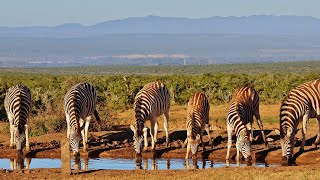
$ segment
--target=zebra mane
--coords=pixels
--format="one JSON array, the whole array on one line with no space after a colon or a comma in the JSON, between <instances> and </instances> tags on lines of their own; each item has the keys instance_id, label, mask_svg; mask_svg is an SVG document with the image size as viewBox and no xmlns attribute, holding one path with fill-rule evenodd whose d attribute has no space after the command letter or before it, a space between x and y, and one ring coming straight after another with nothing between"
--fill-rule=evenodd
<instances>
[{"instance_id":1,"label":"zebra mane","mask_svg":"<svg viewBox=\"0 0 320 180\"><path fill-rule=\"evenodd\" d=\"M245 87L252 88L254 88L254 85L251 83L247 83L243 86Z\"/></svg>"},{"instance_id":2,"label":"zebra mane","mask_svg":"<svg viewBox=\"0 0 320 180\"><path fill-rule=\"evenodd\" d=\"M191 137L192 139L196 139L197 132L194 131L194 127L197 125L195 119L195 112L193 112L192 115L192 124L191 133Z\"/></svg>"}]
</instances>

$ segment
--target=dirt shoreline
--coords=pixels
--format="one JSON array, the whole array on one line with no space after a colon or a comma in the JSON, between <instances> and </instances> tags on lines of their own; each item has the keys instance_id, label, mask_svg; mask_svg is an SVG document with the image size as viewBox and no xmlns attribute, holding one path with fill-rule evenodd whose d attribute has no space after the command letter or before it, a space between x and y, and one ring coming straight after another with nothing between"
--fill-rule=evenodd
<instances>
[{"instance_id":1,"label":"dirt shoreline","mask_svg":"<svg viewBox=\"0 0 320 180\"><path fill-rule=\"evenodd\" d=\"M112 131L94 132L90 133L89 142L89 150L85 153L81 151L80 153L82 157L93 158L135 158L135 153L132 144L132 134L128 127L125 127L117 131ZM263 143L260 130L254 130L254 137L255 139L252 145L252 150L253 162L266 162L270 164L281 164L281 154L279 137L274 130L266 130L266 136L273 141L269 142L270 148L266 148ZM183 130L178 130L176 131L170 131L170 138L171 140L169 148L165 146L165 136L164 132L159 132L158 141L155 152L148 151L142 154L142 158L184 158L187 150L180 148L186 136L186 132ZM63 133L54 133L32 138L30 138L31 146L31 151L28 153L24 152L26 157L37 158L60 158L60 140L66 135ZM207 151L203 152L200 147L198 157L220 162L225 162L227 135L225 130L216 130L211 132L213 139L214 148L212 150L209 146L207 136L204 136ZM296 161L298 165L314 164L320 162L320 151L312 145L314 137L308 139L306 148L304 153L299 156ZM0 149L0 158L12 158L16 157L16 151L12 149L9 149L9 138L7 135L1 134ZM232 158L234 159L236 151L234 142L231 151ZM297 145L301 142L298 138L295 145ZM298 153L299 147L297 146L294 151ZM310 132L308 134L314 134L316 133ZM313 161L309 161L308 159L313 159Z\"/></svg>"},{"instance_id":2,"label":"dirt shoreline","mask_svg":"<svg viewBox=\"0 0 320 180\"><path fill-rule=\"evenodd\" d=\"M105 170L73 171L74 175L62 175L60 169L36 169L15 171L0 169L0 179L29 179L33 178L48 179L119 179L120 176L123 179L179 179L183 178L196 179L207 177L211 179L213 173L219 179L234 179L239 177L232 175L224 177L231 172L238 173L245 173L248 177L248 170L254 173L250 175L253 178L259 177L262 172L269 176L271 172L277 179L283 175L290 176L290 171L305 171L309 177L320 178L320 166L318 165L320 160L320 150L313 147L312 142L314 142L317 129L312 129L308 131L307 145L304 152L295 160L298 166L288 167L280 167L257 168L253 167L227 168L211 168L202 170L182 171L172 170L168 171L162 170L153 171L135 170L130 171L126 170ZM115 131L91 132L89 139L89 149L87 153L80 152L82 157L93 158L135 158L135 153L132 144L132 133L127 125ZM279 135L273 130L265 130L266 136L271 140L269 149L264 147L260 131L254 130L254 140L252 147L253 162L265 162L269 164L281 164L281 152L279 139ZM186 130L177 130L175 131L170 131L170 138L171 140L169 148L165 146L165 132L159 132L158 141L155 152L148 151L142 154L142 158L184 158L186 150L180 148L186 136ZM56 133L30 138L31 146L31 152L27 153L24 152L26 157L37 158L60 158L60 140L65 137L65 133ZM203 157L216 162L225 162L227 135L225 130L215 130L210 133L213 138L214 148L210 149L207 136L203 136L206 143L207 152L203 152L201 147L198 158ZM16 158L16 151L9 148L9 135L5 134L0 134L0 158ZM299 151L299 143L301 143L300 135L297 135L295 152ZM234 159L235 156L235 144L233 143L231 154ZM259 179L267 179L265 175ZM304 177L305 173L300 176Z\"/></svg>"}]
</instances>

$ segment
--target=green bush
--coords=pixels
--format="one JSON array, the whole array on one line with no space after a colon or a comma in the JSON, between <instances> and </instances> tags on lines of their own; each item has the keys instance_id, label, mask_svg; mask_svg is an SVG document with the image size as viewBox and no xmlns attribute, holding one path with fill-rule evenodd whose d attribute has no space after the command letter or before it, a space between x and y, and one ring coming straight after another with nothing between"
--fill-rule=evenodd
<instances>
[{"instance_id":1,"label":"green bush","mask_svg":"<svg viewBox=\"0 0 320 180\"><path fill-rule=\"evenodd\" d=\"M172 75L126 75L126 77L119 75L70 75L48 74L38 74L15 72L2 72L0 75L0 117L2 120L6 119L6 115L3 103L7 89L12 86L18 83L22 83L31 89L33 104L32 118L30 118L30 134L35 136L48 133L65 131L66 126L63 108L63 99L65 94L71 86L82 81L87 81L97 88L98 96L98 110L103 120L103 125L102 129L107 129L112 127L112 113L119 110L126 110L132 108L135 95L146 83L158 80L164 82L170 91L172 104L183 105L187 104L189 97L196 92L204 92L207 96L211 104L215 105L228 103L230 100L235 89L248 83L253 83L256 89L261 92L260 97L261 103L269 104L272 103L279 103L283 98L291 89L304 82L318 78L320 73L303 73L299 74L289 73L259 73L255 74L233 73L216 73ZM95 129L100 129L93 123L92 127Z\"/></svg>"}]
</instances>

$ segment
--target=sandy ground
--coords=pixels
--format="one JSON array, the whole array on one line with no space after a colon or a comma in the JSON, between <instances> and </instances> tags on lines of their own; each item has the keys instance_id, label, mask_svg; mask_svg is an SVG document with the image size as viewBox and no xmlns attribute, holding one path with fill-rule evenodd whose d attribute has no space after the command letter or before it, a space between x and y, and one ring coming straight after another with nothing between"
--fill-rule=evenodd
<instances>
[{"instance_id":1,"label":"sandy ground","mask_svg":"<svg viewBox=\"0 0 320 180\"><path fill-rule=\"evenodd\" d=\"M90 133L89 142L90 147L87 153L81 152L81 157L96 158L106 158L110 157L115 158L135 158L135 153L132 144L132 133L128 126L120 126L117 130L113 131L94 132ZM100 177L114 177L118 176L129 177L132 172L137 175L136 179L141 176L144 177L149 173L152 177L153 172L139 171L112 171L108 170L86 171L78 171L73 175L69 176L61 175L59 169L33 169L29 171L23 171L0 170L0 178L8 177L11 178L29 178L33 177L40 178L52 178L47 174L55 174L54 178L87 178L95 176ZM269 143L270 147L266 148L263 143L260 130L254 130L254 141L252 145L252 150L253 162L265 162L269 164L281 164L281 154L279 138L275 130L265 130L266 135L270 141ZM186 130L178 130L176 131L170 131L170 138L171 142L169 147L165 147L165 136L164 132L159 132L158 141L155 152L148 151L143 153L142 158L184 158L187 150L180 148L186 136ZM66 135L63 133L56 133L30 138L31 146L31 151L28 153L24 152L26 157L37 158L60 158L60 140ZM198 156L216 161L225 162L227 135L226 130L211 130L211 134L215 148L210 149L207 136L203 136L206 145L207 151L203 152L201 147ZM317 127L310 127L308 133L308 139L306 148L304 153L300 154L296 153L296 162L298 166L289 167L292 171L292 168L300 169L304 167L308 167L312 169L320 169L317 164L320 162L320 153L319 149L314 147L312 143L315 139L316 132ZM9 148L9 135L5 134L0 134L0 158L12 158L16 157L16 151ZM296 139L296 145L295 152L297 152L301 143L301 133L298 132ZM274 171L286 171L286 167L270 167L262 169L268 169ZM235 159L235 148L233 143L231 154L232 158ZM209 171L218 171L216 170L197 170L197 172L206 173ZM232 168L220 168L224 171ZM250 169L258 169L253 167L246 167ZM165 175L172 173L171 171Z\"/></svg>"}]
</instances>

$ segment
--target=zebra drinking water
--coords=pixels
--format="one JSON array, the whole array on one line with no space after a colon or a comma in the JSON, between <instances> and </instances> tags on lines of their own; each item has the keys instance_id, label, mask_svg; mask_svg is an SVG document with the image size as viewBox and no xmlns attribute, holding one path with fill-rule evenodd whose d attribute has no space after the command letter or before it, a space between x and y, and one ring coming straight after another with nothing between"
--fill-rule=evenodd
<instances>
[{"instance_id":1,"label":"zebra drinking water","mask_svg":"<svg viewBox=\"0 0 320 180\"><path fill-rule=\"evenodd\" d=\"M20 84L19 84L12 87L7 91L4 103L5 109L9 120L10 126L10 147L14 149L14 145L18 151L22 151L23 146L26 145L26 151L30 151L29 141L28 136L28 119L30 115L32 107L32 102L30 90L25 86Z\"/></svg>"},{"instance_id":2,"label":"zebra drinking water","mask_svg":"<svg viewBox=\"0 0 320 180\"><path fill-rule=\"evenodd\" d=\"M251 142L253 139L253 129L252 131L253 116L255 116L258 122L259 127L261 130L263 139L267 147L267 143L263 129L262 123L260 118L259 107L259 98L258 94L252 85L246 85L245 87L239 88L235 92L231 101L227 118L228 147L227 152L226 159L228 160L230 156L230 151L232 143L232 133L234 130L237 138L236 144L237 154L236 158L238 163L240 162L240 151L245 158L247 162L251 162Z\"/></svg>"},{"instance_id":3,"label":"zebra drinking water","mask_svg":"<svg viewBox=\"0 0 320 180\"><path fill-rule=\"evenodd\" d=\"M85 82L82 82L77 84L70 88L70 89L65 96L64 101L64 110L66 115L67 127L67 138L69 138L71 150L73 151L75 155L79 155L79 150L81 135L83 142L83 151L86 152L88 144L88 130L91 119L93 113L99 124L101 124L99 115L96 109L97 97L95 88L91 85Z\"/></svg>"},{"instance_id":4,"label":"zebra drinking water","mask_svg":"<svg viewBox=\"0 0 320 180\"><path fill-rule=\"evenodd\" d=\"M168 124L170 105L170 95L168 90L164 84L160 82L152 82L145 85L137 94L135 98L134 106L135 116L135 125L131 125L130 127L134 134L133 137L134 143L134 147L137 155L141 155L142 149L142 142L144 137L144 149L147 149L148 144L147 139L147 128L145 128L145 122L150 119L151 125L151 131L150 131L152 143L151 148L153 151L155 148L155 144L157 140L157 130L158 128L157 117L164 114L164 127L166 135L166 139L167 147L169 143Z\"/></svg>"},{"instance_id":5,"label":"zebra drinking water","mask_svg":"<svg viewBox=\"0 0 320 180\"><path fill-rule=\"evenodd\" d=\"M188 109L186 126L187 132L187 138L184 143L183 148L187 143L187 150L186 157L184 158L188 159L189 154L190 150L191 150L193 158L196 158L198 149L198 145L201 143L202 147L205 152L205 148L202 137L203 137L203 132L205 129L209 137L209 143L212 147L212 142L210 136L209 127L209 112L210 108L209 103L205 95L201 93L194 93L190 98L188 104Z\"/></svg>"},{"instance_id":6,"label":"zebra drinking water","mask_svg":"<svg viewBox=\"0 0 320 180\"><path fill-rule=\"evenodd\" d=\"M309 120L309 118L317 118L318 126L319 130L314 145L320 145L320 80L318 79L316 80L310 81L302 84L295 88L290 91L286 98L282 103L280 111L280 134L281 138L280 140L282 151L283 163L289 163L289 160L291 160L293 153L294 143L294 139L297 129L298 124L302 121L302 141L300 149L300 153L304 151L305 141L305 137L307 132L307 128Z\"/></svg>"}]
</instances>

